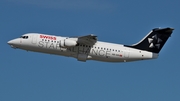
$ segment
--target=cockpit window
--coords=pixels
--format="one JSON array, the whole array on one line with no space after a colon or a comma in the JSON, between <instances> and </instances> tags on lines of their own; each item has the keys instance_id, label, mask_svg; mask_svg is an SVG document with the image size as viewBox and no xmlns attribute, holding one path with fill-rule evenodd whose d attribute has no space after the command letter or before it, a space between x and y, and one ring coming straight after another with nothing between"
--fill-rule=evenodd
<instances>
[{"instance_id":1,"label":"cockpit window","mask_svg":"<svg viewBox=\"0 0 180 101\"><path fill-rule=\"evenodd\" d=\"M21 38L26 39L28 39L28 36L21 36Z\"/></svg>"}]
</instances>

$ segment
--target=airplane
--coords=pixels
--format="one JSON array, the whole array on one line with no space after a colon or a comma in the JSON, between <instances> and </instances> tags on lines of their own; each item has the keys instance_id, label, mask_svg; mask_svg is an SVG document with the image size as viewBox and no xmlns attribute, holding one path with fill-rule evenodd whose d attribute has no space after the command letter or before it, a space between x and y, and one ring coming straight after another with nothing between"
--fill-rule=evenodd
<instances>
[{"instance_id":1,"label":"airplane","mask_svg":"<svg viewBox=\"0 0 180 101\"><path fill-rule=\"evenodd\" d=\"M165 28L155 28L150 31L144 38L137 43L132 45L125 45L113 43L98 41L97 36L93 34L83 36L75 37L66 37L36 33L28 33L23 35L19 38L14 39L7 42L11 47L16 49L16 48L29 51L45 53L50 54L58 55L76 58L79 61L85 62L88 60L93 60L105 62L128 62L141 60L145 60L154 59L158 58L159 54L160 51L168 39L171 35L174 29L169 27Z\"/></svg>"}]
</instances>

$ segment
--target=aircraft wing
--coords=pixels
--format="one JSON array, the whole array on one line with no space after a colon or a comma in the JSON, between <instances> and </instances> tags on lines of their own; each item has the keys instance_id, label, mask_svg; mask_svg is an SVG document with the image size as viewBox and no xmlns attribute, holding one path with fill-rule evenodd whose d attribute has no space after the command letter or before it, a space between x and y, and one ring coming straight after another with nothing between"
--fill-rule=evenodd
<instances>
[{"instance_id":1,"label":"aircraft wing","mask_svg":"<svg viewBox=\"0 0 180 101\"><path fill-rule=\"evenodd\" d=\"M97 41L97 36L92 34L84 36L82 36L78 37L77 43L78 42L80 44L90 45L90 46L94 45Z\"/></svg>"}]
</instances>

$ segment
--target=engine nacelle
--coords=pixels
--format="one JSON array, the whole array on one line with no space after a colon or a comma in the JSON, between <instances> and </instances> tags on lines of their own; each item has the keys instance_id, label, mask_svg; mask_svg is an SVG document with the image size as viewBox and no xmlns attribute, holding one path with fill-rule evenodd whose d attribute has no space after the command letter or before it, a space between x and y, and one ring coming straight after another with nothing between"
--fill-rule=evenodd
<instances>
[{"instance_id":1,"label":"engine nacelle","mask_svg":"<svg viewBox=\"0 0 180 101\"><path fill-rule=\"evenodd\" d=\"M77 42L73 40L69 39L64 39L66 40L62 40L60 44L60 47L72 47L77 45Z\"/></svg>"}]
</instances>

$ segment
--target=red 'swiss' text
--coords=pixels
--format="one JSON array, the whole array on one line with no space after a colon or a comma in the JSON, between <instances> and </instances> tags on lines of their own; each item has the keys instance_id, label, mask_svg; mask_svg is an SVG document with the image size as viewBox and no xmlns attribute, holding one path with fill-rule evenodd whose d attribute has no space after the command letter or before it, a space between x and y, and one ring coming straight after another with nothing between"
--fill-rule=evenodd
<instances>
[{"instance_id":1,"label":"red 'swiss' text","mask_svg":"<svg viewBox=\"0 0 180 101\"><path fill-rule=\"evenodd\" d=\"M52 40L56 40L56 37L52 36L44 35L40 35L40 38Z\"/></svg>"}]
</instances>

